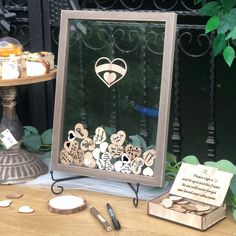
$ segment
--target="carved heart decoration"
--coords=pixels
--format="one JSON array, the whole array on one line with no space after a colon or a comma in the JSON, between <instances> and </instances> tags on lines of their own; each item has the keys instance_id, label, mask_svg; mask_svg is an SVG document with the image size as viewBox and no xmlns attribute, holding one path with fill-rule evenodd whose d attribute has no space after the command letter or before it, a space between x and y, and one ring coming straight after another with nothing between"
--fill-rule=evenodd
<instances>
[{"instance_id":1,"label":"carved heart decoration","mask_svg":"<svg viewBox=\"0 0 236 236\"><path fill-rule=\"evenodd\" d=\"M106 142L104 142L100 144L99 147L101 152L104 153L105 153L108 147L108 143Z\"/></svg>"},{"instance_id":2,"label":"carved heart decoration","mask_svg":"<svg viewBox=\"0 0 236 236\"><path fill-rule=\"evenodd\" d=\"M128 165L126 164L122 166L120 171L123 173L125 173L130 174L131 172L131 167Z\"/></svg>"},{"instance_id":3,"label":"carved heart decoration","mask_svg":"<svg viewBox=\"0 0 236 236\"><path fill-rule=\"evenodd\" d=\"M134 146L130 144L128 144L125 149L125 151L128 155L131 160L135 158L140 156L142 152L141 149L141 148Z\"/></svg>"},{"instance_id":4,"label":"carved heart decoration","mask_svg":"<svg viewBox=\"0 0 236 236\"><path fill-rule=\"evenodd\" d=\"M117 161L114 163L114 167L116 172L120 172L123 165L122 161Z\"/></svg>"},{"instance_id":5,"label":"carved heart decoration","mask_svg":"<svg viewBox=\"0 0 236 236\"><path fill-rule=\"evenodd\" d=\"M64 147L67 152L71 154L75 152L79 149L79 144L78 142L74 140L75 141L67 141L64 143Z\"/></svg>"},{"instance_id":6,"label":"carved heart decoration","mask_svg":"<svg viewBox=\"0 0 236 236\"><path fill-rule=\"evenodd\" d=\"M95 144L93 140L89 138L85 138L85 140L84 138L80 145L81 149L81 150L86 151L93 151L95 148Z\"/></svg>"},{"instance_id":7,"label":"carved heart decoration","mask_svg":"<svg viewBox=\"0 0 236 236\"><path fill-rule=\"evenodd\" d=\"M110 144L108 148L109 153L111 154L113 158L119 158L123 153L123 147L121 146L117 146L113 144Z\"/></svg>"},{"instance_id":8,"label":"carved heart decoration","mask_svg":"<svg viewBox=\"0 0 236 236\"><path fill-rule=\"evenodd\" d=\"M96 166L96 161L94 160L91 152L86 152L84 155L84 165L89 168L95 168Z\"/></svg>"},{"instance_id":9,"label":"carved heart decoration","mask_svg":"<svg viewBox=\"0 0 236 236\"><path fill-rule=\"evenodd\" d=\"M111 154L108 152L106 152L102 154L101 159L105 161L106 163L106 161L110 161L112 158Z\"/></svg>"},{"instance_id":10,"label":"carved heart decoration","mask_svg":"<svg viewBox=\"0 0 236 236\"><path fill-rule=\"evenodd\" d=\"M73 160L74 163L79 166L82 166L84 162L84 153L83 151L79 149L80 150L76 150L78 151L72 154Z\"/></svg>"},{"instance_id":11,"label":"carved heart decoration","mask_svg":"<svg viewBox=\"0 0 236 236\"><path fill-rule=\"evenodd\" d=\"M129 164L131 161L129 157L126 153L123 153L121 157L121 160L123 164Z\"/></svg>"},{"instance_id":12,"label":"carved heart decoration","mask_svg":"<svg viewBox=\"0 0 236 236\"><path fill-rule=\"evenodd\" d=\"M68 140L71 141L75 140L76 136L74 131L72 130L71 129L68 133Z\"/></svg>"},{"instance_id":13,"label":"carved heart decoration","mask_svg":"<svg viewBox=\"0 0 236 236\"><path fill-rule=\"evenodd\" d=\"M99 160L100 154L100 149L99 148L95 148L92 152L93 156L93 158L97 160L98 158Z\"/></svg>"},{"instance_id":14,"label":"carved heart decoration","mask_svg":"<svg viewBox=\"0 0 236 236\"><path fill-rule=\"evenodd\" d=\"M138 175L140 174L142 170L142 166L144 165L144 160L142 158L138 157L134 159L133 159L131 163L131 168L133 173L137 175Z\"/></svg>"},{"instance_id":15,"label":"carved heart decoration","mask_svg":"<svg viewBox=\"0 0 236 236\"><path fill-rule=\"evenodd\" d=\"M143 170L143 175L152 177L154 174L153 170L151 169L153 168L147 167Z\"/></svg>"},{"instance_id":16,"label":"carved heart decoration","mask_svg":"<svg viewBox=\"0 0 236 236\"><path fill-rule=\"evenodd\" d=\"M83 124L79 123L78 122L75 126L75 129L74 127L76 137L78 137L80 139L84 139L88 137L88 131L84 128Z\"/></svg>"},{"instance_id":17,"label":"carved heart decoration","mask_svg":"<svg viewBox=\"0 0 236 236\"><path fill-rule=\"evenodd\" d=\"M119 58L117 58L111 61L109 58L105 57L102 57L98 59L95 64L95 71L97 75L107 86L109 88L116 83L122 79L125 75L127 71L127 67L126 63L123 59Z\"/></svg>"},{"instance_id":18,"label":"carved heart decoration","mask_svg":"<svg viewBox=\"0 0 236 236\"><path fill-rule=\"evenodd\" d=\"M72 163L73 161L73 157L65 150L61 150L60 155L60 163L63 164L68 165Z\"/></svg>"},{"instance_id":19,"label":"carved heart decoration","mask_svg":"<svg viewBox=\"0 0 236 236\"><path fill-rule=\"evenodd\" d=\"M3 200L1 201L0 202L0 207L9 207L11 205L12 201L10 200Z\"/></svg>"},{"instance_id":20,"label":"carved heart decoration","mask_svg":"<svg viewBox=\"0 0 236 236\"><path fill-rule=\"evenodd\" d=\"M95 131L95 135L94 135L93 139L95 143L95 144L99 144L103 143L106 139L106 135L105 131L102 127L98 127Z\"/></svg>"},{"instance_id":21,"label":"carved heart decoration","mask_svg":"<svg viewBox=\"0 0 236 236\"><path fill-rule=\"evenodd\" d=\"M152 166L156 157L156 151L155 149L151 149L146 151L143 153L143 158L146 166Z\"/></svg>"},{"instance_id":22,"label":"carved heart decoration","mask_svg":"<svg viewBox=\"0 0 236 236\"><path fill-rule=\"evenodd\" d=\"M106 161L108 162L105 162L105 167L103 168L107 171L113 171L114 170L114 166L110 161Z\"/></svg>"},{"instance_id":23,"label":"carved heart decoration","mask_svg":"<svg viewBox=\"0 0 236 236\"><path fill-rule=\"evenodd\" d=\"M105 161L101 159L97 159L96 162L97 165L99 169L103 170L105 167Z\"/></svg>"},{"instance_id":24,"label":"carved heart decoration","mask_svg":"<svg viewBox=\"0 0 236 236\"><path fill-rule=\"evenodd\" d=\"M111 139L112 144L119 146L122 146L126 138L126 135L124 131L121 130L116 133L118 134L115 134L111 135L110 141Z\"/></svg>"}]
</instances>

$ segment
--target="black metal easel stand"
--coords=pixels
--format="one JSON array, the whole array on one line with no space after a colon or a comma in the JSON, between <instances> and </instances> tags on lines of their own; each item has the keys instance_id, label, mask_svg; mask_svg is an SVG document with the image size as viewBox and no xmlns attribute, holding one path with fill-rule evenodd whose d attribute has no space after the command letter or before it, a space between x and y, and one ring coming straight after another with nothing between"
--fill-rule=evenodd
<instances>
[{"instance_id":1,"label":"black metal easel stand","mask_svg":"<svg viewBox=\"0 0 236 236\"><path fill-rule=\"evenodd\" d=\"M50 171L51 178L53 181L52 185L51 186L51 192L54 194L60 194L64 191L64 187L60 185L59 186L55 186L56 184L61 182L73 180L87 177L85 176L75 176L66 178L56 179L55 179L53 175L53 171ZM131 183L127 183L131 189L132 189L135 194L135 198L133 198L133 203L134 207L137 207L139 202L138 194L140 185L138 182L136 185L136 189ZM55 189L56 187L57 191Z\"/></svg>"}]
</instances>

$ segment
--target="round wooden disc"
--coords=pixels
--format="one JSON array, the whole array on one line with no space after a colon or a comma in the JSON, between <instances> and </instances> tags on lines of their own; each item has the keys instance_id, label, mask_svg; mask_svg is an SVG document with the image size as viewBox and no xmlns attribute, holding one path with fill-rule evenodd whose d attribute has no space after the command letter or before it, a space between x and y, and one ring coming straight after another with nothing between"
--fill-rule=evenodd
<instances>
[{"instance_id":1,"label":"round wooden disc","mask_svg":"<svg viewBox=\"0 0 236 236\"><path fill-rule=\"evenodd\" d=\"M61 196L55 197L48 201L48 208L51 212L59 214L69 214L76 213L85 209L87 205L87 203L85 199L81 197L73 195L63 195Z\"/></svg>"}]
</instances>

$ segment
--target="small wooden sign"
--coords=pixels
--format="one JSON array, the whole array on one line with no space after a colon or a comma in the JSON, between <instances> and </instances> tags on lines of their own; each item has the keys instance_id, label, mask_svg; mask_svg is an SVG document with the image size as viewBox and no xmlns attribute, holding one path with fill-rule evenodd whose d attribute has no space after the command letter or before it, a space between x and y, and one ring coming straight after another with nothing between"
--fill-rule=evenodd
<instances>
[{"instance_id":1,"label":"small wooden sign","mask_svg":"<svg viewBox=\"0 0 236 236\"><path fill-rule=\"evenodd\" d=\"M183 163L180 169L172 187L169 193L176 195L184 197L208 204L213 205L220 207L222 205L231 181L233 174L226 172L220 171L216 168L211 167L203 165L194 165Z\"/></svg>"}]
</instances>

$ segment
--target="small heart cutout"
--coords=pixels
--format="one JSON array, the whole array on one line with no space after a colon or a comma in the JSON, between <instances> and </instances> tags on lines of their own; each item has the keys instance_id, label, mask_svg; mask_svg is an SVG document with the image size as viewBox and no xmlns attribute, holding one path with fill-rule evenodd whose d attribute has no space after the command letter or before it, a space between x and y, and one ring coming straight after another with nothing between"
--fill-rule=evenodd
<instances>
[{"instance_id":1,"label":"small heart cutout","mask_svg":"<svg viewBox=\"0 0 236 236\"><path fill-rule=\"evenodd\" d=\"M12 201L10 200L3 200L1 201L0 202L0 207L9 207L11 205Z\"/></svg>"},{"instance_id":2,"label":"small heart cutout","mask_svg":"<svg viewBox=\"0 0 236 236\"><path fill-rule=\"evenodd\" d=\"M73 141L76 137L75 132L72 130L71 129L68 133L68 139L69 141Z\"/></svg>"},{"instance_id":3,"label":"small heart cutout","mask_svg":"<svg viewBox=\"0 0 236 236\"><path fill-rule=\"evenodd\" d=\"M114 72L109 73L111 72L105 72L103 76L104 80L110 85L111 84L115 81L117 76L116 75Z\"/></svg>"},{"instance_id":4,"label":"small heart cutout","mask_svg":"<svg viewBox=\"0 0 236 236\"><path fill-rule=\"evenodd\" d=\"M35 210L33 209L29 206L21 206L18 210L19 213L28 214L33 212Z\"/></svg>"},{"instance_id":5,"label":"small heart cutout","mask_svg":"<svg viewBox=\"0 0 236 236\"><path fill-rule=\"evenodd\" d=\"M143 175L151 177L155 174L154 173L152 169L153 168L147 167L143 170Z\"/></svg>"}]
</instances>

